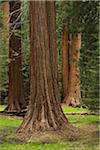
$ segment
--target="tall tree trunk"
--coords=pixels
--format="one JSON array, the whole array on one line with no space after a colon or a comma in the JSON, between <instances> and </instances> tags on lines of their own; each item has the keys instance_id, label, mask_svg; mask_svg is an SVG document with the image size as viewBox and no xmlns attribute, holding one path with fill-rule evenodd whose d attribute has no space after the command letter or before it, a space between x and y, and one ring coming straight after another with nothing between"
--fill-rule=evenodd
<instances>
[{"instance_id":1,"label":"tall tree trunk","mask_svg":"<svg viewBox=\"0 0 100 150\"><path fill-rule=\"evenodd\" d=\"M30 78L31 76L30 83L30 95L31 99L27 114L26 115L21 125L18 130L18 132L25 133L33 133L39 131L55 130L59 129L63 127L67 124L67 120L63 113L58 100L57 73L56 68L57 70L57 54L56 45L55 40L56 42L55 35L55 23L54 19L55 15L54 10L54 1L50 2L51 1L45 2L47 1L30 1L30 45L31 43L30 50ZM54 34L54 37L50 37L50 35L53 36ZM51 23L52 27L50 28Z\"/></svg>"},{"instance_id":2,"label":"tall tree trunk","mask_svg":"<svg viewBox=\"0 0 100 150\"><path fill-rule=\"evenodd\" d=\"M55 97L56 95L58 96L58 55L57 46L57 42L56 27L56 21L55 16L56 18L55 8L52 3L51 4L48 0L46 3L47 22L48 34L49 39L49 43L50 59L52 71L51 73L52 73L53 82L53 86L55 90L54 91ZM56 98L59 99L58 97Z\"/></svg>"},{"instance_id":3,"label":"tall tree trunk","mask_svg":"<svg viewBox=\"0 0 100 150\"><path fill-rule=\"evenodd\" d=\"M70 61L70 65L69 80L69 85L68 83L69 87L68 92L68 96L66 100L66 104L70 106L75 106L79 105L81 95L80 94L80 86L79 71L79 66L78 66L80 55L81 39L81 34L72 34L72 43L71 54L70 58L71 57Z\"/></svg>"},{"instance_id":4,"label":"tall tree trunk","mask_svg":"<svg viewBox=\"0 0 100 150\"><path fill-rule=\"evenodd\" d=\"M8 100L8 105L6 109L4 110L9 111L19 111L24 108L26 107L26 103L24 97L23 87L22 72L22 62L21 45L21 33L20 35L21 29L21 3L19 0L17 1L11 1L10 4L10 15L11 13L10 20L10 32L9 37L10 35L9 44L9 57L10 61L9 66L9 83Z\"/></svg>"},{"instance_id":5,"label":"tall tree trunk","mask_svg":"<svg viewBox=\"0 0 100 150\"><path fill-rule=\"evenodd\" d=\"M4 83L3 80L4 80L3 77L4 75L3 74L4 72L2 71L6 69L2 67L4 67L7 65L4 65L6 61L3 56L6 56L8 54L7 51L7 50L9 46L8 47L9 43L9 39L8 41L9 37L9 22L8 24L9 20L9 2L5 2L7 1L3 2L0 4L0 10L3 14L2 19L0 18L1 19L0 22L1 23L2 23L0 28L2 29L0 32L0 96L1 104L5 103L2 101L4 101L3 98L3 89L2 91L3 83ZM7 77L7 73L5 73L6 78Z\"/></svg>"},{"instance_id":6,"label":"tall tree trunk","mask_svg":"<svg viewBox=\"0 0 100 150\"><path fill-rule=\"evenodd\" d=\"M66 99L68 95L68 91L69 85L68 86L69 82L69 36L68 32L67 32L65 27L64 27L62 35L62 102L65 103L66 103Z\"/></svg>"}]
</instances>

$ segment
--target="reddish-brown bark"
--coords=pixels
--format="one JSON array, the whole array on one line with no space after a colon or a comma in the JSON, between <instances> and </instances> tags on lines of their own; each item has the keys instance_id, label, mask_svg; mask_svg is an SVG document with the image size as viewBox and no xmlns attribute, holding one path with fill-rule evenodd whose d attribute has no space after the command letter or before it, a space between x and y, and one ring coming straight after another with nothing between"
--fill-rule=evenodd
<instances>
[{"instance_id":1,"label":"reddish-brown bark","mask_svg":"<svg viewBox=\"0 0 100 150\"><path fill-rule=\"evenodd\" d=\"M80 86L79 71L79 67L78 65L80 56L81 40L81 34L72 34L72 45L71 49L70 62L70 67L69 78L69 82L68 86L69 86L68 90L68 94L66 98L65 99L67 105L75 106L79 105L80 101L80 96L81 98L80 91Z\"/></svg>"},{"instance_id":2,"label":"reddish-brown bark","mask_svg":"<svg viewBox=\"0 0 100 150\"><path fill-rule=\"evenodd\" d=\"M9 43L9 60L10 58L9 67L9 81L8 98L8 104L5 110L8 111L19 111L24 108L26 107L26 103L24 97L23 87L22 72L22 62L21 45L21 36L18 32L22 31L21 30L21 20L20 11L22 10L16 11L17 10L21 8L21 2L19 1L11 1L10 4L10 12L12 15L10 17L10 26ZM14 12L15 11L17 12Z\"/></svg>"},{"instance_id":3,"label":"reddish-brown bark","mask_svg":"<svg viewBox=\"0 0 100 150\"><path fill-rule=\"evenodd\" d=\"M55 29L55 22L54 1L50 2L51 1L45 2L47 1L30 1L30 53L30 97L31 99L27 114L26 115L21 125L18 130L18 132L20 132L24 134L25 132L30 134L39 131L58 130L56 129L64 128L67 123L67 120L63 113L61 108L60 103L58 100L57 71L57 52L56 45L55 40L56 42ZM49 26L52 25L52 27Z\"/></svg>"},{"instance_id":4,"label":"reddish-brown bark","mask_svg":"<svg viewBox=\"0 0 100 150\"><path fill-rule=\"evenodd\" d=\"M62 102L65 103L65 96L66 98L68 94L69 80L68 82L69 78L69 36L68 31L67 33L65 26L62 34Z\"/></svg>"}]
</instances>

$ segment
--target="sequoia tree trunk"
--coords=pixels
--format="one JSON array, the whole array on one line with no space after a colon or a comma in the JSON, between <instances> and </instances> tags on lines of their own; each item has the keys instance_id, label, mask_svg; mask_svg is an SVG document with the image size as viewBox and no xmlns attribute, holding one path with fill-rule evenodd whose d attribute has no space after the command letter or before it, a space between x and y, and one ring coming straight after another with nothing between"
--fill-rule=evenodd
<instances>
[{"instance_id":1,"label":"sequoia tree trunk","mask_svg":"<svg viewBox=\"0 0 100 150\"><path fill-rule=\"evenodd\" d=\"M80 102L81 95L80 94L80 86L79 71L79 61L80 55L81 39L81 34L72 34L72 43L70 59L70 67L69 78L69 82L68 87L69 85L68 91L68 95L66 99L66 104L69 106L78 106Z\"/></svg>"},{"instance_id":2,"label":"sequoia tree trunk","mask_svg":"<svg viewBox=\"0 0 100 150\"><path fill-rule=\"evenodd\" d=\"M8 98L8 104L5 110L6 111L20 111L20 110L25 108L26 107L26 103L24 97L23 85L22 72L22 62L21 45L21 33L20 35L21 29L21 2L19 0L17 1L11 1L10 4L10 26L9 43L9 60L10 58L9 67L9 81Z\"/></svg>"},{"instance_id":3,"label":"sequoia tree trunk","mask_svg":"<svg viewBox=\"0 0 100 150\"><path fill-rule=\"evenodd\" d=\"M68 91L69 85L68 86L69 82L69 36L68 32L67 32L65 27L64 27L62 35L62 102L65 103L66 103L66 99L68 95Z\"/></svg>"},{"instance_id":4,"label":"sequoia tree trunk","mask_svg":"<svg viewBox=\"0 0 100 150\"><path fill-rule=\"evenodd\" d=\"M55 130L62 128L64 128L68 121L64 115L60 106L60 103L58 99L58 95L57 76L57 56L56 41L55 22L54 1L50 2L51 1L30 1L30 53L30 97L31 99L27 114L26 115L21 125L18 130L18 134L20 132L24 134L25 133L34 133L38 131L42 131Z\"/></svg>"},{"instance_id":5,"label":"sequoia tree trunk","mask_svg":"<svg viewBox=\"0 0 100 150\"><path fill-rule=\"evenodd\" d=\"M55 90L54 91L55 93L53 94L58 95L58 55L57 46L57 42L56 38L57 40L56 31L56 21L55 16L56 18L55 8L52 3L51 4L48 0L46 3L47 22L48 34L49 39L49 43L50 59L52 71L51 73L52 73L53 82L53 86ZM57 99L59 99L58 97Z\"/></svg>"}]
</instances>

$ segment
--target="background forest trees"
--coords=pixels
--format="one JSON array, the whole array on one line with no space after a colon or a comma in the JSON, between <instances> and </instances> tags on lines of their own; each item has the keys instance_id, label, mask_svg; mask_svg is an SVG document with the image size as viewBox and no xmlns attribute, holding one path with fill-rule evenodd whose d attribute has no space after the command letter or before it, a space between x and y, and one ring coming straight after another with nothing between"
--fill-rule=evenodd
<instances>
[{"instance_id":1,"label":"background forest trees","mask_svg":"<svg viewBox=\"0 0 100 150\"><path fill-rule=\"evenodd\" d=\"M98 105L99 93L99 56L99 35L98 37L99 27L99 3L94 1L88 1L84 2L80 1L79 2L77 1L73 2L71 1L66 3L62 9L61 3L57 2L56 5L57 17L56 15L57 25L58 44L59 56L59 83L60 95L62 95L61 91L62 87L61 88L62 74L61 70L62 65L61 54L62 56L61 49L61 37L63 29L63 19L64 21L66 20L67 29L70 34L75 33L73 32L77 33L81 32L81 42L80 59L79 64L80 72L80 76L81 96L81 104L92 109L98 109L99 103ZM74 20L76 21L74 22L76 23L72 23L73 18L78 18Z\"/></svg>"},{"instance_id":2,"label":"background forest trees","mask_svg":"<svg viewBox=\"0 0 100 150\"><path fill-rule=\"evenodd\" d=\"M99 16L98 12L99 8L99 2L93 1L88 1L84 2L80 1L70 1L64 5L63 9L62 6L61 2L57 1L56 4L56 9L57 39L57 43L59 59L59 67L58 65L59 73L59 86L60 98L62 94L62 60L61 44L62 40L61 37L63 30L63 20L66 20L66 23L68 28L68 32L71 34L75 32L76 33L81 32L81 36L82 42L80 53L80 59L79 63L80 71L80 75L81 97L81 105L84 105L92 109L97 109L98 104L99 92L99 56L99 38L98 34L99 30ZM22 14L21 12L22 20L22 45L23 63L23 67L24 87L25 99L28 100L29 98L29 43L29 26L28 9L28 5L27 1L22 1L22 8L21 6ZM8 56L8 48L5 43L4 40L0 41L0 103L7 103L8 85L8 65L9 61ZM5 28L2 23L3 22L4 12L1 8L1 2L0 5L0 35L5 32ZM70 21L74 19L72 18L77 18L73 24Z\"/></svg>"}]
</instances>

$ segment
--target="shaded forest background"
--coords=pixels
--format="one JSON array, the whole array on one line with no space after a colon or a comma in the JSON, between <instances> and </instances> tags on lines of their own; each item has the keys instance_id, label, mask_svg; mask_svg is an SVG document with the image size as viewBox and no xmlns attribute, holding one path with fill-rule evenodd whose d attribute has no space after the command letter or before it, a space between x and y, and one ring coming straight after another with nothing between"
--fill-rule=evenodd
<instances>
[{"instance_id":1,"label":"shaded forest background","mask_svg":"<svg viewBox=\"0 0 100 150\"><path fill-rule=\"evenodd\" d=\"M62 43L63 22L65 22L67 29L70 34L75 33L81 33L82 37L82 41L80 53L80 58L79 65L80 75L81 97L81 102L80 106L87 107L92 110L98 110L99 102L99 34L98 36L99 30L99 16L98 12L99 8L99 2L93 1L85 1L87 2L78 1L72 2L74 1L65 2L64 7L62 7L62 3L58 1L56 3L56 24L57 38L57 42L59 61L59 67L58 65L59 73L59 88L60 98L62 95ZM2 36L3 40L0 40L0 103L2 104L6 104L7 102L8 96L7 98L8 92L8 63L9 65L8 49L9 49L7 41L5 37L6 31L6 26L3 25L4 12L0 9L0 36ZM21 33L22 37L22 48L23 66L22 70L23 74L24 84L24 92L25 98L28 103L29 99L29 48L29 29L28 2L26 1L22 1L21 15L22 19L22 25L21 23L22 29ZM72 22L73 18L77 18L73 24ZM8 38L9 40L9 35Z\"/></svg>"}]
</instances>

